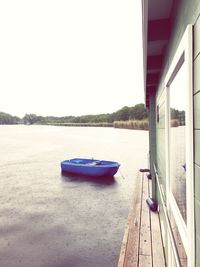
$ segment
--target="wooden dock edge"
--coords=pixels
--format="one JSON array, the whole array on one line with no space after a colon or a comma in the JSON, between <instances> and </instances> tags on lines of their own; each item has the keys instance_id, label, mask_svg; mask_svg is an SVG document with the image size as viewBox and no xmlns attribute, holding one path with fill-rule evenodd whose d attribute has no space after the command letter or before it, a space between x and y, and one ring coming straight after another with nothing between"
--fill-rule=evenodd
<instances>
[{"instance_id":1,"label":"wooden dock edge","mask_svg":"<svg viewBox=\"0 0 200 267\"><path fill-rule=\"evenodd\" d=\"M152 185L152 181L147 178L145 173L141 173L135 178L137 179L136 190L134 190L133 200L132 201L125 230L118 262L118 267L154 267L165 267L166 265L162 236L161 235L161 230L159 214L158 212L151 212L147 206L146 199L151 196Z\"/></svg>"},{"instance_id":2,"label":"wooden dock edge","mask_svg":"<svg viewBox=\"0 0 200 267\"><path fill-rule=\"evenodd\" d=\"M133 198L129 212L127 224L125 228L125 231L122 243L121 248L118 264L118 267L132 266L136 266L138 265L139 253L139 240L140 236L141 214L142 196L143 178L143 174L138 173L140 174L137 175L137 180L136 189L133 195Z\"/></svg>"}]
</instances>

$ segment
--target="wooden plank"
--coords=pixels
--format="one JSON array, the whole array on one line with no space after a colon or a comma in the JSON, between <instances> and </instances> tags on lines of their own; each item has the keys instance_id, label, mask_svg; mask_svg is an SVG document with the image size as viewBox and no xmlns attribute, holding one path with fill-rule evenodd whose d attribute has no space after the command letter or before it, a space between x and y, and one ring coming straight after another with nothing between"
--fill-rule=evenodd
<instances>
[{"instance_id":1,"label":"wooden plank","mask_svg":"<svg viewBox=\"0 0 200 267\"><path fill-rule=\"evenodd\" d=\"M158 213L151 212L150 214L151 222L151 226L152 244L152 252L153 266L157 267L157 266L161 267L165 266L164 250L162 241L161 236L160 222L159 221Z\"/></svg>"},{"instance_id":2,"label":"wooden plank","mask_svg":"<svg viewBox=\"0 0 200 267\"><path fill-rule=\"evenodd\" d=\"M161 19L159 20L155 20L151 21L151 19L148 23L148 42L162 40L169 40L171 31L171 23L170 19Z\"/></svg>"},{"instance_id":3,"label":"wooden plank","mask_svg":"<svg viewBox=\"0 0 200 267\"><path fill-rule=\"evenodd\" d=\"M138 266L138 258L139 240L141 213L141 200L142 184L143 174L137 177L138 181L137 182L137 191L133 193L136 195L134 196L132 208L129 214L129 221L128 219L129 226L129 230L127 243L126 250L125 258L123 267L134 267ZM118 265L118 267L122 267L120 266Z\"/></svg>"},{"instance_id":4,"label":"wooden plank","mask_svg":"<svg viewBox=\"0 0 200 267\"><path fill-rule=\"evenodd\" d=\"M152 258L153 266L157 267L157 266L161 267L165 266L164 250L161 235L161 230L160 225L159 216L157 212L150 212L150 220L151 232L152 250ZM149 180L149 197L153 196L152 195L152 180Z\"/></svg>"},{"instance_id":5,"label":"wooden plank","mask_svg":"<svg viewBox=\"0 0 200 267\"><path fill-rule=\"evenodd\" d=\"M149 189L148 180L145 176L143 183L143 187L142 204L141 225L140 232L140 245L139 254L142 255L151 256L151 242L150 223L150 218L149 209L147 205L146 200L149 196Z\"/></svg>"},{"instance_id":6,"label":"wooden plank","mask_svg":"<svg viewBox=\"0 0 200 267\"><path fill-rule=\"evenodd\" d=\"M149 267L147 266L151 267L152 265L152 257L151 256L143 255L139 255L139 267Z\"/></svg>"},{"instance_id":7,"label":"wooden plank","mask_svg":"<svg viewBox=\"0 0 200 267\"><path fill-rule=\"evenodd\" d=\"M196 176L195 183L195 197L200 203L200 168L199 166L195 164L195 178ZM200 238L200 229L198 226L196 230L197 232L197 236L198 234ZM198 212L199 213L200 213L200 209L196 209L196 216ZM197 225L200 225L200 221L199 219L199 224Z\"/></svg>"},{"instance_id":8,"label":"wooden plank","mask_svg":"<svg viewBox=\"0 0 200 267\"><path fill-rule=\"evenodd\" d=\"M158 213L150 212L148 207L146 203L146 199L151 196L152 185L152 181L147 178L145 174L141 174L140 177L137 177L137 190L138 191L134 192L133 203L130 210L124 236L122 243L120 255L118 263L118 267L144 267L148 266L161 267L165 266L165 262L164 251L162 242L160 225Z\"/></svg>"},{"instance_id":9,"label":"wooden plank","mask_svg":"<svg viewBox=\"0 0 200 267\"><path fill-rule=\"evenodd\" d=\"M194 93L197 93L200 89L200 77L199 73L200 67L200 55L197 55L199 56L195 59L194 64Z\"/></svg>"},{"instance_id":10,"label":"wooden plank","mask_svg":"<svg viewBox=\"0 0 200 267\"><path fill-rule=\"evenodd\" d=\"M128 239L129 229L129 223L127 223L125 230L125 231L121 247L121 249L118 263L118 267L123 267L124 265L126 252Z\"/></svg>"},{"instance_id":11,"label":"wooden plank","mask_svg":"<svg viewBox=\"0 0 200 267\"><path fill-rule=\"evenodd\" d=\"M151 69L155 70L156 68L156 70L161 68L162 66L163 57L159 55L155 55L157 56L148 56L147 59L147 69L149 70L153 70Z\"/></svg>"},{"instance_id":12,"label":"wooden plank","mask_svg":"<svg viewBox=\"0 0 200 267\"><path fill-rule=\"evenodd\" d=\"M200 110L200 92L199 92L195 95L194 96L194 128L196 129L200 129L200 122L199 118Z\"/></svg>"},{"instance_id":13,"label":"wooden plank","mask_svg":"<svg viewBox=\"0 0 200 267\"><path fill-rule=\"evenodd\" d=\"M200 17L199 17L194 26L194 58L197 56L200 51Z\"/></svg>"},{"instance_id":14,"label":"wooden plank","mask_svg":"<svg viewBox=\"0 0 200 267\"><path fill-rule=\"evenodd\" d=\"M157 86L159 79L159 75L161 74L157 73L147 73L147 76L146 81L147 85L155 85L156 84Z\"/></svg>"},{"instance_id":15,"label":"wooden plank","mask_svg":"<svg viewBox=\"0 0 200 267\"><path fill-rule=\"evenodd\" d=\"M200 166L200 130L195 130L194 133L195 137L194 141L195 139L195 163Z\"/></svg>"}]
</instances>

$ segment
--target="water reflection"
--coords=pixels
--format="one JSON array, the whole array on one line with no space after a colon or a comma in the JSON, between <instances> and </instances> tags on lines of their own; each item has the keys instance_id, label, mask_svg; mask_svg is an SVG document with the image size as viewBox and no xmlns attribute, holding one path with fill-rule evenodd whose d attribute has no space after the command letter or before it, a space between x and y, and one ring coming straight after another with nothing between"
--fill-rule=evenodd
<instances>
[{"instance_id":1,"label":"water reflection","mask_svg":"<svg viewBox=\"0 0 200 267\"><path fill-rule=\"evenodd\" d=\"M186 100L186 89L183 83L183 78L185 74L185 69L183 65L174 79L170 87L170 176L171 190L175 199L181 214L186 224L187 220L186 193L186 167L185 169L186 163L186 127L185 122ZM177 97L181 95L181 98Z\"/></svg>"},{"instance_id":2,"label":"water reflection","mask_svg":"<svg viewBox=\"0 0 200 267\"><path fill-rule=\"evenodd\" d=\"M187 215L186 174L186 122L185 117L186 113L187 101L187 90L185 81L186 73L186 69L184 63L178 71L171 84L169 89L170 117L170 127L169 131L170 139L169 137L170 159L170 189L173 195L174 199L185 223L186 226L187 222ZM179 259L182 267L187 265L187 256L183 241L183 228L181 224L178 224L177 217L177 211L171 204L169 213L171 226L174 239L176 244L176 248L178 252ZM170 204L173 203L170 199Z\"/></svg>"},{"instance_id":3,"label":"water reflection","mask_svg":"<svg viewBox=\"0 0 200 267\"><path fill-rule=\"evenodd\" d=\"M98 177L94 177L82 175L77 175L61 171L61 177L64 182L68 182L81 183L87 182L95 186L113 186L116 182L115 178L113 177L108 176Z\"/></svg>"}]
</instances>

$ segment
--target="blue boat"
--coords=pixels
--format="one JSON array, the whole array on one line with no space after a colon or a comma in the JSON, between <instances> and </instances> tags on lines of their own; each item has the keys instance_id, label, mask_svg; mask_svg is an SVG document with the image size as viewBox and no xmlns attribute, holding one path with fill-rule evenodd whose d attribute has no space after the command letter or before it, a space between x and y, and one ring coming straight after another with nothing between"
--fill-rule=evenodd
<instances>
[{"instance_id":1,"label":"blue boat","mask_svg":"<svg viewBox=\"0 0 200 267\"><path fill-rule=\"evenodd\" d=\"M61 169L63 172L67 172L69 173L83 175L97 177L109 176L110 177L114 176L117 172L119 168L120 164L118 162L102 160L90 159L79 158L75 158L73 159L65 160L61 162Z\"/></svg>"}]
</instances>

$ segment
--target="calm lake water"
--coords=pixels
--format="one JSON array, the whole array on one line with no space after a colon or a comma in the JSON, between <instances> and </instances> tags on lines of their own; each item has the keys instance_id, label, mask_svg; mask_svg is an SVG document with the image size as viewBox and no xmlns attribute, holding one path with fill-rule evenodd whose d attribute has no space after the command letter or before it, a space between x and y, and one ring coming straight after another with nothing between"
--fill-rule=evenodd
<instances>
[{"instance_id":1,"label":"calm lake water","mask_svg":"<svg viewBox=\"0 0 200 267\"><path fill-rule=\"evenodd\" d=\"M91 128L40 126L20 126L0 126L0 263L1 267L84 267L115 267L117 264L131 200L134 192L139 168L147 167L148 139L148 132L108 128ZM113 179L95 179L79 177L63 176L60 170L60 161L75 157L85 157L118 161L121 165L120 169Z\"/></svg>"}]
</instances>

